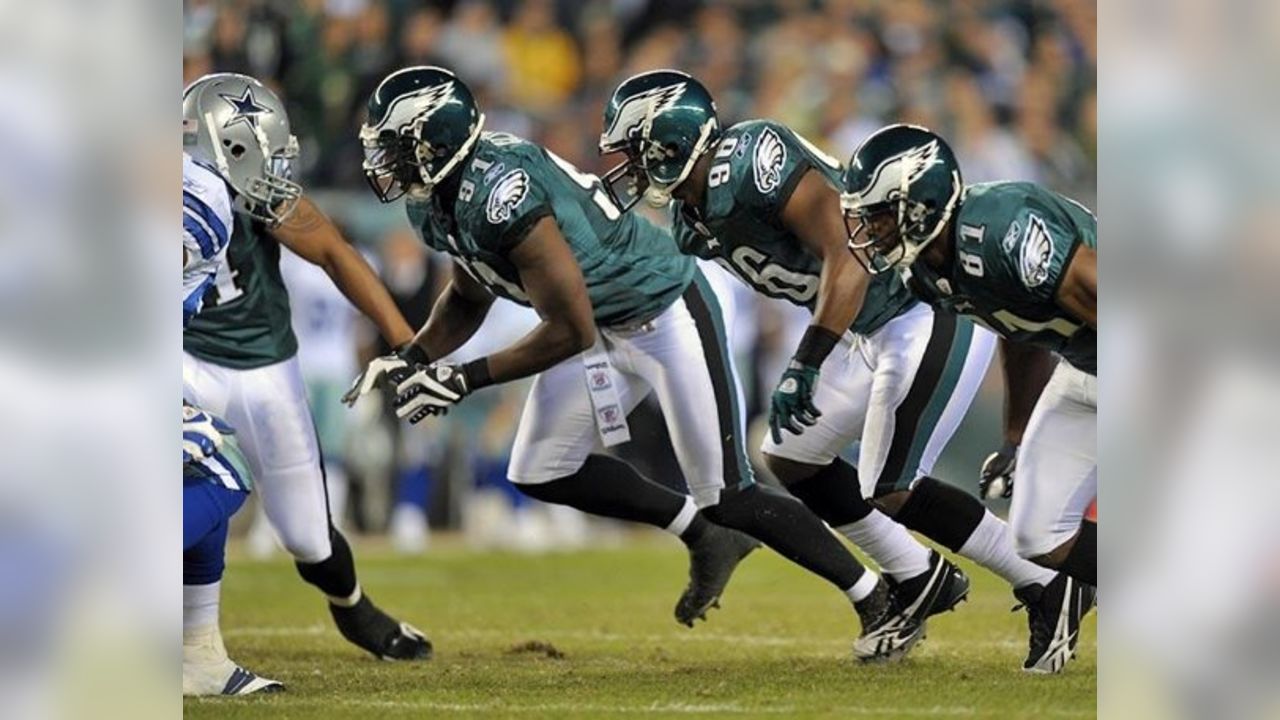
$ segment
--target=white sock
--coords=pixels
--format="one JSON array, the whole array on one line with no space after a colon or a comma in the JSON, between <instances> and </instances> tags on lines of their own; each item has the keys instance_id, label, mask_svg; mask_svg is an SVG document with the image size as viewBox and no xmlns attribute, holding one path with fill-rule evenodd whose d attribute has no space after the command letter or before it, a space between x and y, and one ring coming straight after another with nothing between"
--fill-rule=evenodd
<instances>
[{"instance_id":1,"label":"white sock","mask_svg":"<svg viewBox=\"0 0 1280 720\"><path fill-rule=\"evenodd\" d=\"M928 570L930 557L929 549L918 541L905 527L878 510L874 510L865 517L853 523L841 526L836 529L878 564L883 572L900 582L915 577Z\"/></svg>"},{"instance_id":2,"label":"white sock","mask_svg":"<svg viewBox=\"0 0 1280 720\"><path fill-rule=\"evenodd\" d=\"M217 581L213 583L202 585L183 585L183 624L184 636L193 631L197 631L210 627L216 627L218 622L221 581Z\"/></svg>"},{"instance_id":3,"label":"white sock","mask_svg":"<svg viewBox=\"0 0 1280 720\"><path fill-rule=\"evenodd\" d=\"M868 568L854 585L844 591L844 592L851 602L856 603L867 597L877 585L880 577L874 572Z\"/></svg>"},{"instance_id":4,"label":"white sock","mask_svg":"<svg viewBox=\"0 0 1280 720\"><path fill-rule=\"evenodd\" d=\"M696 516L698 508L690 496L685 496L684 505L677 515L665 529L668 532L678 537L687 529Z\"/></svg>"},{"instance_id":5,"label":"white sock","mask_svg":"<svg viewBox=\"0 0 1280 720\"><path fill-rule=\"evenodd\" d=\"M989 511L985 511L981 522L958 553L980 564L1008 581L1016 589L1035 583L1048 584L1055 575L1055 571L1040 566L1018 556L1015 550L1011 529L1005 522Z\"/></svg>"}]
</instances>

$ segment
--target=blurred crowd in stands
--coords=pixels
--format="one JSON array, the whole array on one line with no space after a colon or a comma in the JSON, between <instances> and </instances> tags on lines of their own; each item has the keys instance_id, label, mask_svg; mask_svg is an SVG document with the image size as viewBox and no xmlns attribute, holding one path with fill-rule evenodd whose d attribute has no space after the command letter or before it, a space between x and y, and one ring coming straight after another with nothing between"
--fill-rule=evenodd
<instances>
[{"instance_id":1,"label":"blurred crowd in stands","mask_svg":"<svg viewBox=\"0 0 1280 720\"><path fill-rule=\"evenodd\" d=\"M1096 0L421 0L184 0L184 81L217 70L255 75L281 93L302 146L297 177L369 254L414 324L423 321L448 260L429 257L397 209L382 207L365 188L356 133L370 92L387 72L407 65L438 64L454 70L477 94L490 129L510 131L543 144L590 173L607 169L596 152L602 106L615 84L635 72L664 67L684 69L709 86L725 124L759 116L781 120L842 161L874 128L903 120L929 126L951 140L967 181L1032 179L1094 207L1096 195ZM390 527L406 551L422 547L428 514L435 525L465 524L462 487L489 487L517 517L525 504L502 481L510 433L519 414L521 387L469 398L456 415L427 429L400 427L378 412L329 417L341 407L316 408L332 475L351 474L352 508L344 518L370 531ZM294 291L295 321L303 347L303 365L344 383L377 343L339 295L325 303L323 281ZM746 380L749 407L759 409L807 317L735 287L740 365ZM517 337L533 318L509 307L485 326L482 345ZM997 382L977 409L994 423L1000 407ZM982 446L948 452L970 466L989 449ZM349 340L308 339L303 327L345 333ZM563 517L542 523L563 533L576 522ZM529 546L537 528L505 544ZM307 361L311 351L347 356ZM507 519L497 524L510 530L520 524Z\"/></svg>"}]
</instances>

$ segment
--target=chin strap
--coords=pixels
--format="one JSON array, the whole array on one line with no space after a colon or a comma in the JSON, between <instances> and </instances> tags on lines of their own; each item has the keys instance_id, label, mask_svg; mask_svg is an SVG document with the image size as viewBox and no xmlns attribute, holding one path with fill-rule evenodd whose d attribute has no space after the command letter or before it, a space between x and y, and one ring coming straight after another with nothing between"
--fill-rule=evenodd
<instances>
[{"instance_id":1,"label":"chin strap","mask_svg":"<svg viewBox=\"0 0 1280 720\"><path fill-rule=\"evenodd\" d=\"M426 166L422 161L422 157L418 157L420 172L425 187L424 196L429 195L434 187L444 180L462 160L466 158L470 150L481 135L485 120L485 115L481 113L471 134L449 161L434 175L427 175Z\"/></svg>"},{"instance_id":2,"label":"chin strap","mask_svg":"<svg viewBox=\"0 0 1280 720\"><path fill-rule=\"evenodd\" d=\"M671 201L673 192L687 179L696 163L709 148L711 135L717 126L717 121L712 117L702 125L698 139L689 158L686 162L679 176L671 183L664 186L654 182L653 178L649 176L649 186L645 192L645 201L656 208L666 207Z\"/></svg>"}]
</instances>

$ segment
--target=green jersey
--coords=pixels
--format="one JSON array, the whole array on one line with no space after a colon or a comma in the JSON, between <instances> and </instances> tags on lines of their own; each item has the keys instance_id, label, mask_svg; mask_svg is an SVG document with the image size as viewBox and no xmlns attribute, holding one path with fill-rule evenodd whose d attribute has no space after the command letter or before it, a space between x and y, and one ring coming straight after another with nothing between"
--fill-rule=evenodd
<instances>
[{"instance_id":1,"label":"green jersey","mask_svg":"<svg viewBox=\"0 0 1280 720\"><path fill-rule=\"evenodd\" d=\"M438 193L425 201L412 199L406 204L410 222L427 245L456 259L470 275L497 295L527 306L531 305L508 253L542 217L552 217L573 253L585 281L597 325L604 327L644 322L658 315L678 299L695 276L695 261L680 254L669 234L632 213L623 214L609 199L598 177L582 172L550 151L506 133L483 133L471 158L461 169L457 198L451 212L443 211Z\"/></svg>"},{"instance_id":2,"label":"green jersey","mask_svg":"<svg viewBox=\"0 0 1280 720\"><path fill-rule=\"evenodd\" d=\"M819 172L833 188L839 186L840 164L784 125L769 120L751 120L727 128L717 145L708 176L704 210L700 210L681 202L675 202L676 241L683 252L716 261L758 292L814 310L817 300L822 264L781 221L780 213L807 169ZM855 333L870 334L917 302L894 273L873 277L860 311L850 329Z\"/></svg>"},{"instance_id":3,"label":"green jersey","mask_svg":"<svg viewBox=\"0 0 1280 720\"><path fill-rule=\"evenodd\" d=\"M1081 370L1096 375L1096 332L1061 308L1055 298L1073 254L1081 245L1097 249L1097 224L1095 215L1074 201L1029 182L996 182L968 186L955 216L955 258L950 269L937 274L917 261L912 268L912 287L925 301L952 312L970 315L1004 338L1053 350Z\"/></svg>"},{"instance_id":4,"label":"green jersey","mask_svg":"<svg viewBox=\"0 0 1280 720\"><path fill-rule=\"evenodd\" d=\"M297 341L291 325L289 298L279 270L280 247L264 224L238 211L234 215L235 226L227 252L227 261L220 267L200 313L194 317L184 332L183 349L197 358L221 366L241 369L261 367L283 361L297 353Z\"/></svg>"}]
</instances>

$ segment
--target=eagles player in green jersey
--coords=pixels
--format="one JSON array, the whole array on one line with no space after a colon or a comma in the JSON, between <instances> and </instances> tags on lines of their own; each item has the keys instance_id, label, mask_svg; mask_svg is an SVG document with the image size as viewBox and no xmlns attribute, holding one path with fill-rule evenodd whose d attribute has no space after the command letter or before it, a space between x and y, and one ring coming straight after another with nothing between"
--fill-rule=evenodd
<instances>
[{"instance_id":1,"label":"eagles player in green jersey","mask_svg":"<svg viewBox=\"0 0 1280 720\"><path fill-rule=\"evenodd\" d=\"M900 611L886 583L864 568L801 502L756 484L746 457L740 397L717 299L691 259L678 253L670 236L636 215L620 213L598 180L537 145L506 134L482 132L484 118L464 82L443 68L412 67L390 74L374 91L360 136L366 152L365 172L375 193L385 202L406 195L409 219L427 245L455 259L453 277L413 344L394 355L374 360L349 395L351 402L387 378L396 384L398 414L414 422L441 412L481 387L536 374L515 439L508 477L528 496L600 515L648 523L679 536L691 549L691 584L677 604L676 619L690 625L716 603L736 563L760 541L837 586L852 602L864 625L854 651L862 659L890 659L904 654L919 639L924 624ZM591 451L630 439L626 416L651 391L659 401L691 499L641 477L629 464ZM543 320L527 336L506 348L462 365L441 361L475 333L496 296L534 307Z\"/></svg>"},{"instance_id":2,"label":"eagles player in green jersey","mask_svg":"<svg viewBox=\"0 0 1280 720\"><path fill-rule=\"evenodd\" d=\"M184 331L183 381L185 395L235 427L267 514L303 579L325 593L335 623L346 639L380 658L409 660L429 658L432 646L419 631L378 609L359 585L350 546L330 520L322 459L297 360L297 344L290 322L289 300L278 266L282 245L325 270L348 299L377 325L389 342L405 342L413 333L372 269L290 177L290 166L298 153L285 108L273 92L251 77L225 73L203 76L185 89L183 100L184 141L191 142L216 165L235 191L234 237L203 310Z\"/></svg>"},{"instance_id":3,"label":"eagles player in green jersey","mask_svg":"<svg viewBox=\"0 0 1280 720\"><path fill-rule=\"evenodd\" d=\"M1085 517L1097 494L1096 427L1097 230L1095 216L1078 203L1030 182L998 182L964 186L955 156L942 138L921 126L892 125L874 133L854 153L842 181L842 203L852 250L868 271L878 276L902 272L917 295L941 310L969 316L1000 334L1006 388L1005 449L990 458L983 469L984 483L999 475L1010 481L1015 465L1020 478L1010 511L1018 553L1044 566L1064 571L1041 593L1068 596L1057 628L1074 642L1080 616L1091 606L1096 582L1096 524Z\"/></svg>"},{"instance_id":4,"label":"eagles player in green jersey","mask_svg":"<svg viewBox=\"0 0 1280 720\"><path fill-rule=\"evenodd\" d=\"M916 542L904 525L993 570L1021 592L1050 583L1055 574L1017 556L1008 526L973 497L930 476L934 462L964 415L989 364L995 341L991 335L916 301L897 276L865 273L848 249L839 204L840 165L789 128L769 120L751 120L721 129L711 97L698 81L682 72L663 70L640 74L620 84L606 108L600 152L623 152L628 160L606 176L616 181L631 180L648 202L661 208L671 201L678 242L684 252L716 260L758 292L810 308L814 318L771 400L771 434L763 447L769 466L793 493L880 563L910 608L922 618L954 607L967 591L968 581L950 562ZM1027 668L1056 669L1055 649L1046 642L1042 619L1056 615L1057 605L1031 606L1032 628ZM857 469L838 456L854 441L861 442Z\"/></svg>"}]
</instances>

